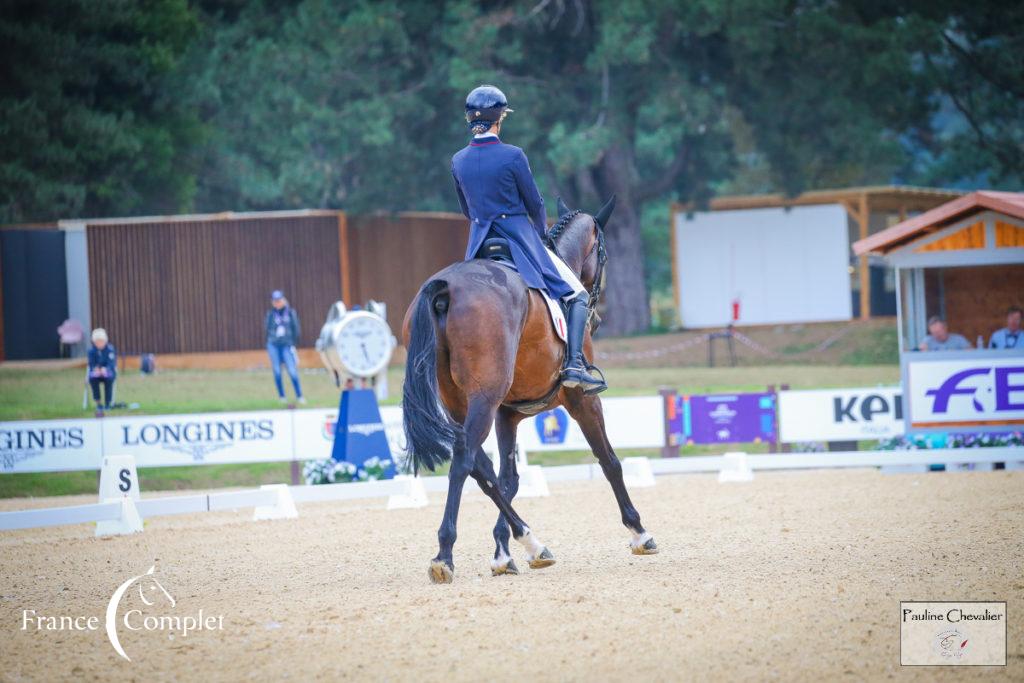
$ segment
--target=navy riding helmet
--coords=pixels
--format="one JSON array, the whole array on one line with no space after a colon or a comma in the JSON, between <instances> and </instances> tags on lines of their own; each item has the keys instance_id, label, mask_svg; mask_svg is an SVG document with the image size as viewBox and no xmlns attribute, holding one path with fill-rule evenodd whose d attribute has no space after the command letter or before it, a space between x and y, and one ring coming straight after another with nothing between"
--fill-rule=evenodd
<instances>
[{"instance_id":1,"label":"navy riding helmet","mask_svg":"<svg viewBox=\"0 0 1024 683\"><path fill-rule=\"evenodd\" d=\"M513 110L509 108L507 98L501 90L491 85L483 85L474 89L468 94L465 105L467 121L471 130L482 126L485 131L501 119L503 112L512 112Z\"/></svg>"}]
</instances>

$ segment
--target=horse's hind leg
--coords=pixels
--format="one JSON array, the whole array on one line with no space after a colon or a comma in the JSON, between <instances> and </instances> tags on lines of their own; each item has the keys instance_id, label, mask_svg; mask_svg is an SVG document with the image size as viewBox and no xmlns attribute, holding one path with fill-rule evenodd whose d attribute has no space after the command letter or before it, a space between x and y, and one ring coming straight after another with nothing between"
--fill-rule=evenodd
<instances>
[{"instance_id":1,"label":"horse's hind leg","mask_svg":"<svg viewBox=\"0 0 1024 683\"><path fill-rule=\"evenodd\" d=\"M498 478L500 490L505 499L511 503L517 494L519 486L519 478L516 459L516 433L517 427L523 416L514 410L502 407L498 410L496 426L500 468ZM509 548L510 532L509 526L503 514L499 514L493 533L496 545L494 556L491 562L492 575L518 574L518 569L512 559Z\"/></svg>"},{"instance_id":2,"label":"horse's hind leg","mask_svg":"<svg viewBox=\"0 0 1024 683\"><path fill-rule=\"evenodd\" d=\"M454 565L452 551L457 535L457 520L465 479L474 471L476 455L494 419L496 409L496 405L481 397L474 397L468 401L461 443L456 443L449 472L449 482L445 509L443 519L438 531L439 549L438 555L432 560L429 570L429 577L433 583L451 583L454 577Z\"/></svg>"},{"instance_id":3,"label":"horse's hind leg","mask_svg":"<svg viewBox=\"0 0 1024 683\"><path fill-rule=\"evenodd\" d=\"M658 553L657 546L653 538L642 526L639 515L632 503L624 484L621 465L607 437L600 400L597 396L587 396L581 391L564 391L563 395L566 409L579 425L612 488L621 513L623 523L633 535L630 545L633 553L641 555Z\"/></svg>"},{"instance_id":4,"label":"horse's hind leg","mask_svg":"<svg viewBox=\"0 0 1024 683\"><path fill-rule=\"evenodd\" d=\"M555 559L552 553L538 540L536 536L514 510L499 488L498 481L495 475L491 461L482 449L478 449L473 476L483 491L496 504L502 516L511 528L512 535L527 551L529 566L534 569L546 567L555 563Z\"/></svg>"}]
</instances>

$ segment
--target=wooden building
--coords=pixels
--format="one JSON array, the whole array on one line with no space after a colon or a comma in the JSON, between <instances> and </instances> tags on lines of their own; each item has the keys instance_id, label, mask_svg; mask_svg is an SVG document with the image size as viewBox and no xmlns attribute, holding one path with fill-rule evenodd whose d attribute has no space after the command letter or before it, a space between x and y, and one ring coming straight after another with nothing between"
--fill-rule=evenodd
<instances>
[{"instance_id":1,"label":"wooden building","mask_svg":"<svg viewBox=\"0 0 1024 683\"><path fill-rule=\"evenodd\" d=\"M282 289L302 321L300 347L312 347L331 304L340 299L350 307L372 299L387 303L389 323L396 332L420 284L433 273L463 257L469 226L462 215L413 213L353 216L334 210L285 211L69 220L46 226L8 226L1 231L6 261L18 265L27 260L29 264L6 272L7 292L0 291L0 308L6 295L9 303L0 319L9 323L1 333L19 353L12 358L45 358L57 355L56 328L65 317L79 321L86 330L104 326L122 354L214 354L261 350L266 342L263 321L271 290ZM46 293L46 315L29 299L41 296ZM34 307L32 330L25 323Z\"/></svg>"}]
</instances>

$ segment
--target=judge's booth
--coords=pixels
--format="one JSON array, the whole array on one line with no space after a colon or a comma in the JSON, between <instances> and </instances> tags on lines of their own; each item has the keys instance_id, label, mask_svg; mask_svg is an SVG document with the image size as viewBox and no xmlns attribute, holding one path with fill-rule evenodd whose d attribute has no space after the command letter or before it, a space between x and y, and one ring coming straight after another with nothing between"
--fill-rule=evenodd
<instances>
[{"instance_id":1,"label":"judge's booth","mask_svg":"<svg viewBox=\"0 0 1024 683\"><path fill-rule=\"evenodd\" d=\"M856 255L873 254L884 257L896 270L900 358L907 432L988 433L1024 430L1024 341L1010 348L989 348L992 334L1007 325L1007 309L1024 304L1024 193L973 192L853 244ZM927 319L936 315L947 321L950 332L965 336L971 348L953 351L919 351L919 346L927 334Z\"/></svg>"}]
</instances>

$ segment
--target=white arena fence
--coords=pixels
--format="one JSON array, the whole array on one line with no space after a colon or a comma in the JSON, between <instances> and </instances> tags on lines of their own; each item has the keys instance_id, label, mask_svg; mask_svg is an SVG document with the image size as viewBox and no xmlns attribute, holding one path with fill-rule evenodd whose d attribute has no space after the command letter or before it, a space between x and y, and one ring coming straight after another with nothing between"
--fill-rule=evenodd
<instances>
[{"instance_id":1,"label":"white arena fence","mask_svg":"<svg viewBox=\"0 0 1024 683\"><path fill-rule=\"evenodd\" d=\"M159 516L255 508L254 520L296 517L294 503L305 503L389 497L388 507L419 507L427 504L426 496L417 504L403 504L399 499L408 497L413 484L422 491L438 493L447 491L448 481L446 476L404 477L388 480L309 486L272 485L250 490L142 499L135 502L129 495L121 499L107 499L97 504L0 512L0 531L87 523L124 522L127 515L143 519ZM626 458L623 463L628 486L635 487L656 485L653 477L644 478L643 473L658 475L709 473L719 472L720 481L727 481L728 470L736 465L736 455L742 455L743 465L753 471L832 468L877 467L893 472L925 472L930 465L942 464L956 471L970 451L970 463L981 468L996 462L1005 462L1007 469L1024 469L1024 449L1011 447L979 449L952 449L810 453L755 455L734 454L658 459ZM544 481L557 482L603 479L603 473L597 463L538 468ZM133 528L115 527L99 535L143 530L141 524ZM465 485L472 490L477 484L470 478ZM543 495L548 495L545 483Z\"/></svg>"}]
</instances>

